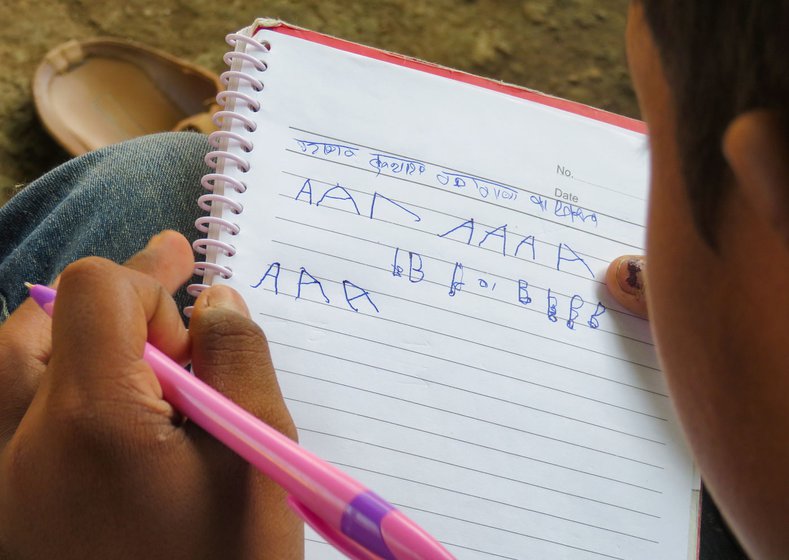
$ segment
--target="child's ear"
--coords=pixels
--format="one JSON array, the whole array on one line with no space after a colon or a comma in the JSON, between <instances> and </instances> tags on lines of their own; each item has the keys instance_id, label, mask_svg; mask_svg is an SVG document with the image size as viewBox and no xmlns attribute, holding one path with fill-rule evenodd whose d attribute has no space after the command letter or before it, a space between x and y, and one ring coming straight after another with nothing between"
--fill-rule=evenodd
<instances>
[{"instance_id":1,"label":"child's ear","mask_svg":"<svg viewBox=\"0 0 789 560\"><path fill-rule=\"evenodd\" d=\"M789 119L784 114L768 110L752 110L737 116L730 124L724 136L723 145L723 152L734 174L736 186L749 203L754 211L761 215L781 239L786 247L789 247Z\"/></svg>"}]
</instances>

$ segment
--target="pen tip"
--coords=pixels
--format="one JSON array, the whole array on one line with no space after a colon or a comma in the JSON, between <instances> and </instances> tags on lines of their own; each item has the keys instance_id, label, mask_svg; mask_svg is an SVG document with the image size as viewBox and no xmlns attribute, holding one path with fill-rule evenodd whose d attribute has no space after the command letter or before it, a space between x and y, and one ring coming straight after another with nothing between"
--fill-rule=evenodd
<instances>
[{"instance_id":1,"label":"pen tip","mask_svg":"<svg viewBox=\"0 0 789 560\"><path fill-rule=\"evenodd\" d=\"M24 282L25 287L29 290L34 286L34 285L28 282Z\"/></svg>"}]
</instances>

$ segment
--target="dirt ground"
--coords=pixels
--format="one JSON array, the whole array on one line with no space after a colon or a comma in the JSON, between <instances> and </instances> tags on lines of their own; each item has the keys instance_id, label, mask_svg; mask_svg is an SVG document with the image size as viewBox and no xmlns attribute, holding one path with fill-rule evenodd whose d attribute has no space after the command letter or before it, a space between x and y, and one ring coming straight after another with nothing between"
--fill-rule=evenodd
<instances>
[{"instance_id":1,"label":"dirt ground","mask_svg":"<svg viewBox=\"0 0 789 560\"><path fill-rule=\"evenodd\" d=\"M103 36L130 38L162 49L219 72L223 70L224 35L247 25L257 16L277 17L301 26L539 90L631 116L637 116L636 102L628 81L623 44L627 0L358 0L354 2L339 0L225 0L220 2L205 0L137 0L94 2L87 0L0 0L0 61L0 204L19 185L29 182L69 156L52 141L36 118L29 82L40 59L51 48L67 40Z\"/></svg>"}]
</instances>

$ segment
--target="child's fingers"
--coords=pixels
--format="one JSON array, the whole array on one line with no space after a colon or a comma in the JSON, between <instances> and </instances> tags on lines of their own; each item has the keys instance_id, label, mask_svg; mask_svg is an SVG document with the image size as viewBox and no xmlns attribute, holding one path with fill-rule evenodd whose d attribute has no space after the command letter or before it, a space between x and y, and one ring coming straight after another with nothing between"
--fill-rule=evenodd
<instances>
[{"instance_id":1,"label":"child's fingers","mask_svg":"<svg viewBox=\"0 0 789 560\"><path fill-rule=\"evenodd\" d=\"M646 262L644 256L625 255L614 260L609 266L606 276L606 283L609 290L618 303L628 310L643 318L647 318L648 314L646 295Z\"/></svg>"},{"instance_id":2,"label":"child's fingers","mask_svg":"<svg viewBox=\"0 0 789 560\"><path fill-rule=\"evenodd\" d=\"M165 230L149 240L145 248L134 255L123 266L145 274L156 280L168 294L172 294L192 276L194 265L193 253L189 243L184 236L174 230ZM183 365L188 362L188 346L183 345L184 340L183 331L180 324L184 318L171 314L155 315L159 323L149 324L148 331L148 342L164 352ZM182 333L181 337L174 337L174 333Z\"/></svg>"},{"instance_id":3,"label":"child's fingers","mask_svg":"<svg viewBox=\"0 0 789 560\"><path fill-rule=\"evenodd\" d=\"M46 367L51 351L51 320L32 299L28 299L19 306L0 328L0 385L3 389L0 398L0 445L6 442L13 433L27 409L38 387L40 378Z\"/></svg>"},{"instance_id":4,"label":"child's fingers","mask_svg":"<svg viewBox=\"0 0 789 560\"><path fill-rule=\"evenodd\" d=\"M192 249L185 237L179 233L171 230L166 230L155 236L150 241L144 249L133 256L123 265L153 277L162 284L167 292L172 294L189 279L193 271L194 261Z\"/></svg>"},{"instance_id":5,"label":"child's fingers","mask_svg":"<svg viewBox=\"0 0 789 560\"><path fill-rule=\"evenodd\" d=\"M190 335L192 339L192 364L195 374L236 403L282 433L294 439L296 435L295 428L281 394L269 352L267 341L261 329L250 319L246 306L240 296L231 288L219 285L205 290L196 301L190 324ZM261 475L199 427L187 423L188 433L217 477L226 496L236 496L240 504L246 504L241 517L226 516L228 521L239 527L259 549L269 551L271 557L286 560L301 558L302 526L286 504L284 490L267 477Z\"/></svg>"},{"instance_id":6,"label":"child's fingers","mask_svg":"<svg viewBox=\"0 0 789 560\"><path fill-rule=\"evenodd\" d=\"M281 394L264 333L250 317L244 301L236 291L226 286L218 285L205 290L196 301L190 324L190 335L192 339L192 366L196 375L242 407L282 432L295 438L295 430Z\"/></svg>"},{"instance_id":7,"label":"child's fingers","mask_svg":"<svg viewBox=\"0 0 789 560\"><path fill-rule=\"evenodd\" d=\"M80 414L94 415L109 432L125 422L139 425L147 411L166 419L173 411L161 398L161 389L152 371L142 358L145 342L149 340L174 359L183 361L189 354L189 339L175 304L165 288L153 277L99 258L92 257L72 263L62 274L55 303L52 325L53 348L44 389L48 400L60 403L65 411L81 410ZM169 257L154 245L141 251L151 263L163 262ZM173 283L182 276L181 271L173 270L161 275L165 283ZM137 416L123 419L124 414Z\"/></svg>"},{"instance_id":8,"label":"child's fingers","mask_svg":"<svg viewBox=\"0 0 789 560\"><path fill-rule=\"evenodd\" d=\"M39 385L40 377L49 362L52 346L52 320L29 298L7 320L0 329L0 355L3 359L0 363L0 386L4 388L0 406L0 443L9 440L28 408ZM187 240L176 232L166 231L154 238L143 251L139 252L128 261L127 267L150 276L164 286L162 296L173 292L190 276L193 266L192 252ZM182 362L188 357L188 338L181 324L181 317L176 313L154 313L148 326L148 338L161 349ZM86 281L81 287L83 295L90 297L94 293L100 295L116 281L115 274L123 269L105 261L103 265L113 269L97 288ZM80 337L89 332L74 324L69 333L72 337ZM117 312L117 305L108 306L104 320L114 317ZM82 313L76 310L77 323ZM59 294L58 301L65 295Z\"/></svg>"}]
</instances>

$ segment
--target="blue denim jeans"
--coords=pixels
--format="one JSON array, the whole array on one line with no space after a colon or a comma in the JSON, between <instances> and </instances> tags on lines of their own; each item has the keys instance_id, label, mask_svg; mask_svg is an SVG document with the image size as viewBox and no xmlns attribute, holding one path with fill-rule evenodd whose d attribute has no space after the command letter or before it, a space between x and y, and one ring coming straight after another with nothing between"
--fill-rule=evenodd
<instances>
[{"instance_id":1,"label":"blue denim jeans","mask_svg":"<svg viewBox=\"0 0 789 560\"><path fill-rule=\"evenodd\" d=\"M210 170L202 159L209 149L206 137L195 133L178 132L146 136L99 150L71 160L31 183L0 209L0 323L28 296L23 282L48 284L71 262L88 255L98 255L121 263L141 249L151 236L165 229L175 229L192 241L200 235L194 226L195 219L204 213L195 201L202 192L200 178ZM189 303L190 298L182 287L175 298L181 308Z\"/></svg>"}]
</instances>

